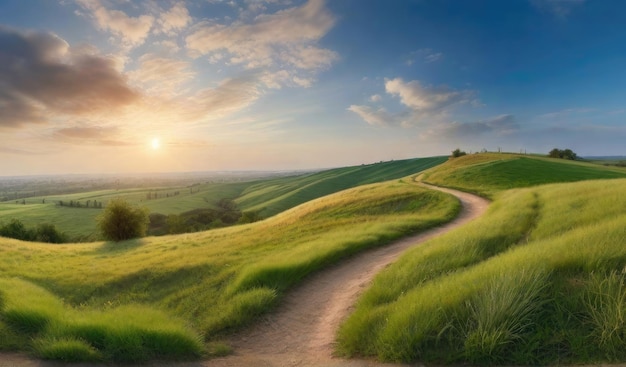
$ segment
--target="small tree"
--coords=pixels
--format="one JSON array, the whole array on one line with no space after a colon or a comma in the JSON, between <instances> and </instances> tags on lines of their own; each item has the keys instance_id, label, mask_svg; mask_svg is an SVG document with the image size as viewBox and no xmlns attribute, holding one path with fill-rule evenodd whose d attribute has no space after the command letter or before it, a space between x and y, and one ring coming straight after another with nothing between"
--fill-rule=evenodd
<instances>
[{"instance_id":1,"label":"small tree","mask_svg":"<svg viewBox=\"0 0 626 367\"><path fill-rule=\"evenodd\" d=\"M575 153L570 149L561 150L557 148L553 148L547 155L551 158L558 158L571 160L575 160L578 158L576 153Z\"/></svg>"},{"instance_id":2,"label":"small tree","mask_svg":"<svg viewBox=\"0 0 626 367\"><path fill-rule=\"evenodd\" d=\"M452 157L455 158L466 155L466 152L462 151L458 148L453 151L452 152Z\"/></svg>"},{"instance_id":3,"label":"small tree","mask_svg":"<svg viewBox=\"0 0 626 367\"><path fill-rule=\"evenodd\" d=\"M141 208L133 207L123 199L118 198L110 201L107 205L102 215L98 217L98 226L105 238L114 241L120 241L144 236L149 222L147 209Z\"/></svg>"}]
</instances>

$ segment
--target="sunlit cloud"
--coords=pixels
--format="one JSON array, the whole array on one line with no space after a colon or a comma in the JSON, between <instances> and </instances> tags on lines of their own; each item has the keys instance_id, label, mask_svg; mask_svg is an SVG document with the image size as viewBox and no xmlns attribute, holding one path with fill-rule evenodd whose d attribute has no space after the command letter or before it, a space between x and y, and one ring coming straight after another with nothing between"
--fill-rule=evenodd
<instances>
[{"instance_id":1,"label":"sunlit cloud","mask_svg":"<svg viewBox=\"0 0 626 367\"><path fill-rule=\"evenodd\" d=\"M95 144L109 146L124 146L138 144L121 139L121 130L117 127L82 126L62 128L55 131L53 137L74 144L91 145Z\"/></svg>"},{"instance_id":2,"label":"sunlit cloud","mask_svg":"<svg viewBox=\"0 0 626 367\"><path fill-rule=\"evenodd\" d=\"M224 60L236 65L241 65L248 69L268 68L272 70L285 64L291 66L290 75L303 78L298 71L313 72L326 68L337 58L337 54L333 51L318 47L316 43L335 25L335 19L326 8L323 0L311 0L301 6L289 8L275 13L258 15L251 23L236 21L230 24L222 24L211 21L206 21L198 26L186 39L187 48L198 55L205 55L214 62Z\"/></svg>"},{"instance_id":3,"label":"sunlit cloud","mask_svg":"<svg viewBox=\"0 0 626 367\"><path fill-rule=\"evenodd\" d=\"M141 86L146 93L151 94L174 96L185 92L185 89L181 88L184 84L192 79L197 74L192 69L191 63L183 60L170 58L161 57L154 54L145 54L139 58L139 67L135 70L129 72L128 75L131 81Z\"/></svg>"},{"instance_id":4,"label":"sunlit cloud","mask_svg":"<svg viewBox=\"0 0 626 367\"><path fill-rule=\"evenodd\" d=\"M356 113L370 125L387 126L400 126L407 127L448 122L449 115L452 109L460 104L477 103L473 91L463 90L457 90L444 86L425 86L417 80L406 82L401 78L385 79L385 90L388 95L398 99L405 110L391 114L384 108L375 109L366 105L352 105L347 109ZM374 95L369 98L370 102L378 102L383 98L379 95Z\"/></svg>"},{"instance_id":5,"label":"sunlit cloud","mask_svg":"<svg viewBox=\"0 0 626 367\"><path fill-rule=\"evenodd\" d=\"M394 125L399 123L400 121L399 117L390 113L384 108L373 109L372 107L364 105L351 105L348 110L355 113L361 117L365 121L369 124L375 126L389 126Z\"/></svg>"},{"instance_id":6,"label":"sunlit cloud","mask_svg":"<svg viewBox=\"0 0 626 367\"><path fill-rule=\"evenodd\" d=\"M129 86L126 79L116 68L116 61L106 57L85 53L71 49L68 43L52 33L36 32L23 32L0 27L0 49L3 50L0 65L0 80L2 87L0 94L0 126L20 126L27 123L39 123L48 121L58 114L73 115L80 115L103 111L115 110L135 102L140 98L140 94Z\"/></svg>"},{"instance_id":7,"label":"sunlit cloud","mask_svg":"<svg viewBox=\"0 0 626 367\"><path fill-rule=\"evenodd\" d=\"M424 86L417 80L406 82L400 78L386 79L385 86L386 92L391 95L399 97L402 104L417 112L429 113L442 110L458 104L471 102L473 97L473 93L468 91L458 91L445 86L434 87L430 86Z\"/></svg>"},{"instance_id":8,"label":"sunlit cloud","mask_svg":"<svg viewBox=\"0 0 626 367\"><path fill-rule=\"evenodd\" d=\"M119 10L112 10L108 9L98 0L76 0L88 13L100 30L107 31L120 38L125 47L134 47L142 44L146 40L155 21L154 17L150 15L141 15L137 17L132 17ZM161 26L167 25L168 29L172 29L172 24L165 22Z\"/></svg>"},{"instance_id":9,"label":"sunlit cloud","mask_svg":"<svg viewBox=\"0 0 626 367\"><path fill-rule=\"evenodd\" d=\"M185 2L177 2L167 11L159 15L157 22L159 26L159 30L165 33L172 35L185 28L192 22L192 19L187 8L185 6Z\"/></svg>"}]
</instances>

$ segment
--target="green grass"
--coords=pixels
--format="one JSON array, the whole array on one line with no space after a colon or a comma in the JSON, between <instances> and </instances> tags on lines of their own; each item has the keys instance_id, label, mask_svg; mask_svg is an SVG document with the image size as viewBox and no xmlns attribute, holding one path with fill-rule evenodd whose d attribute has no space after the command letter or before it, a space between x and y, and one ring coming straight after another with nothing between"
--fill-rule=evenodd
<instances>
[{"instance_id":1,"label":"green grass","mask_svg":"<svg viewBox=\"0 0 626 367\"><path fill-rule=\"evenodd\" d=\"M106 205L109 200L116 198L122 198L131 204L146 207L151 213L178 214L198 208L216 208L216 203L223 198L234 199L240 209L244 211L253 210L259 211L263 217L268 217L316 198L361 185L401 178L424 170L445 162L445 157L424 158L394 161L360 166L332 169L310 174L257 181L224 183L203 183L192 187L165 187L93 191L73 194L26 198L24 206L21 200L0 203L0 222L8 222L12 219L18 219L28 227L34 227L43 222L55 225L58 230L84 242L103 239L96 227L96 218L103 210L90 208L59 207L58 202L78 201L84 205L87 200L102 202ZM147 200L148 193L159 194L159 198Z\"/></svg>"},{"instance_id":2,"label":"green grass","mask_svg":"<svg viewBox=\"0 0 626 367\"><path fill-rule=\"evenodd\" d=\"M591 163L509 154L488 153L468 155L450 160L445 164L436 167L424 172L424 181L438 185L456 188L464 191L473 192L486 197L493 198L495 194L504 190L515 188L528 187L552 183L572 182L595 179L626 178L626 168L599 166Z\"/></svg>"},{"instance_id":3,"label":"green grass","mask_svg":"<svg viewBox=\"0 0 626 367\"><path fill-rule=\"evenodd\" d=\"M412 362L534 365L538 364L614 362L626 360L623 314L626 310L626 298L623 287L626 258L626 180L618 179L547 185L500 192L485 215L472 223L407 252L399 261L386 269L375 279L373 285L360 299L355 311L340 329L338 351L345 356L375 356L384 361Z\"/></svg>"},{"instance_id":4,"label":"green grass","mask_svg":"<svg viewBox=\"0 0 626 367\"><path fill-rule=\"evenodd\" d=\"M320 198L257 223L191 234L146 238L117 243L102 242L85 244L49 245L0 238L0 348L27 350L40 357L69 361L73 360L136 362L154 359L181 359L229 353L229 348L219 342L222 336L234 329L243 327L276 305L284 292L309 274L365 249L386 244L394 239L438 225L453 218L460 208L457 200L448 195L424 189L407 179L358 187Z\"/></svg>"}]
</instances>

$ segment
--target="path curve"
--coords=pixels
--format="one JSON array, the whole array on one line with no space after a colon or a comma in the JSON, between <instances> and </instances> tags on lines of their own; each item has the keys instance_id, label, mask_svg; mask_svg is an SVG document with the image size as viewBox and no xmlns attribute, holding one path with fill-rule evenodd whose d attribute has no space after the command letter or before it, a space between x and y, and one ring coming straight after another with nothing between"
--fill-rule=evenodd
<instances>
[{"instance_id":1,"label":"path curve","mask_svg":"<svg viewBox=\"0 0 626 367\"><path fill-rule=\"evenodd\" d=\"M166 367L262 367L295 366L317 367L398 366L397 364L382 364L375 361L359 360L349 360L333 357L335 333L343 319L349 315L358 297L366 288L378 272L394 261L407 249L463 225L484 213L489 203L486 199L464 192L420 183L424 186L454 195L461 201L462 209L457 218L446 224L415 235L403 238L383 247L365 251L309 277L304 283L287 293L275 311L265 316L256 324L228 340L236 352L231 356L198 362L180 363L153 363L145 366ZM37 361L13 354L2 354L0 358L0 367L56 367L64 364Z\"/></svg>"}]
</instances>

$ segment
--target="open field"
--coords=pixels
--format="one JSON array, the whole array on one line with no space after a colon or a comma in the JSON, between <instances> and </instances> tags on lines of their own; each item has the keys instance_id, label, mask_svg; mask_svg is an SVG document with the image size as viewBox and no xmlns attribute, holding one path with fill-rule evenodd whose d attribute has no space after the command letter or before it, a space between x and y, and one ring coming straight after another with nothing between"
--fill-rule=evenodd
<instances>
[{"instance_id":1,"label":"open field","mask_svg":"<svg viewBox=\"0 0 626 367\"><path fill-rule=\"evenodd\" d=\"M626 307L624 288L624 271L626 264L626 179L596 180L605 176L619 176L623 171L555 160L483 154L455 159L426 173L425 180L446 186L453 186L495 197L486 215L461 229L442 236L408 252L397 262L379 274L372 286L360 299L355 311L340 329L338 350L345 356L374 356L385 361L492 364L518 364L581 363L605 361L622 361L626 360L623 311ZM508 187L525 187L547 182L581 180L586 178L595 180L573 183L547 185L504 191Z\"/></svg>"},{"instance_id":2,"label":"open field","mask_svg":"<svg viewBox=\"0 0 626 367\"><path fill-rule=\"evenodd\" d=\"M11 218L20 219L28 228L44 222L55 225L59 231L67 233L70 237L86 240L96 240L101 239L96 227L96 218L102 210L93 207L93 201L105 204L109 200L119 197L133 204L146 207L152 213L177 214L199 208L215 208L218 201L223 198L233 199L240 209L244 211L254 210L259 212L261 216L268 217L313 199L356 186L399 178L427 169L444 162L446 157L431 157L333 169L316 173L243 182L200 182L193 185L183 186L110 189L59 195L29 197L15 201L0 202L0 222L8 222ZM81 202L82 208L66 206L70 202ZM65 202L65 206L58 206L59 201ZM91 208L84 208L88 200Z\"/></svg>"},{"instance_id":3,"label":"open field","mask_svg":"<svg viewBox=\"0 0 626 367\"><path fill-rule=\"evenodd\" d=\"M0 349L30 351L42 358L88 360L136 361L154 358L193 358L203 353L218 354L228 349L212 342L229 331L243 326L275 305L285 291L311 273L367 248L384 245L394 239L449 221L459 210L459 203L449 196L421 188L408 180L396 180L384 183L362 186L318 199L257 223L192 234L147 238L119 243L49 245L0 239Z\"/></svg>"},{"instance_id":4,"label":"open field","mask_svg":"<svg viewBox=\"0 0 626 367\"><path fill-rule=\"evenodd\" d=\"M493 364L579 363L626 360L623 311L626 307L623 270L626 266L626 179L606 179L620 176L624 170L581 163L505 154L479 154L451 160L425 172L424 179L444 186L464 185L466 189L495 198L487 214L472 223L413 249L379 275L338 332L338 352L345 356L375 357L385 361ZM42 358L65 360L143 361L155 358L176 360L221 355L231 350L222 340L232 332L243 328L279 303L284 293L311 274L356 253L450 220L459 210L459 203L451 197L416 186L413 175L402 179L367 185L324 196L257 223L197 233L147 238L115 244L104 242L55 246L0 239L0 350L23 350ZM280 185L268 182L267 191L280 189ZM265 195L259 186L247 194ZM562 180L581 182L534 185ZM255 195L244 196L251 204Z\"/></svg>"}]
</instances>

